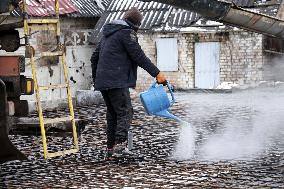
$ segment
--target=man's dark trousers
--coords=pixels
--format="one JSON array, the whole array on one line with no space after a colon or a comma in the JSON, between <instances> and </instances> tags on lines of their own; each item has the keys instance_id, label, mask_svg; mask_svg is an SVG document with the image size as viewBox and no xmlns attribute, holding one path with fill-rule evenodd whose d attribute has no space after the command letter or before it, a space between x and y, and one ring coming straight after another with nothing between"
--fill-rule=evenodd
<instances>
[{"instance_id":1,"label":"man's dark trousers","mask_svg":"<svg viewBox=\"0 0 284 189\"><path fill-rule=\"evenodd\" d=\"M130 93L128 88L118 88L120 89L116 89L102 90L101 92L107 107L107 112L106 116L107 122L107 127L106 131L107 135L107 148L113 148L114 144L116 143L120 143L126 141L128 136L128 133L132 119L133 115L133 108L131 102Z\"/></svg>"}]
</instances>

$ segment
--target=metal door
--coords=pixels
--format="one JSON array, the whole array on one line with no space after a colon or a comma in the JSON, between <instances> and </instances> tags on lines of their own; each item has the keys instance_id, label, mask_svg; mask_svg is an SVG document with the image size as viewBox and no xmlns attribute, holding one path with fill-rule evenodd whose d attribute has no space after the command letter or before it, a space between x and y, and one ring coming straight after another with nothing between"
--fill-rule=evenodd
<instances>
[{"instance_id":1,"label":"metal door","mask_svg":"<svg viewBox=\"0 0 284 189\"><path fill-rule=\"evenodd\" d=\"M195 43L195 87L197 88L210 89L216 88L220 83L220 69L219 62L220 44L217 42L202 42L200 43Z\"/></svg>"}]
</instances>

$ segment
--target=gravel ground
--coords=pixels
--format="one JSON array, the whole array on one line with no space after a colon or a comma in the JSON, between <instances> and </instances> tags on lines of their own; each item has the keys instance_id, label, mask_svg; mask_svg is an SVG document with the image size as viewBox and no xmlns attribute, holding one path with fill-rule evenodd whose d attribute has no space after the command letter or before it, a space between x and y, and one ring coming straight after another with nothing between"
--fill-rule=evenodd
<instances>
[{"instance_id":1,"label":"gravel ground","mask_svg":"<svg viewBox=\"0 0 284 189\"><path fill-rule=\"evenodd\" d=\"M191 157L185 157L183 153L173 156L175 147L178 143L186 149L187 139L183 142L179 141L180 135L184 129L175 121L147 116L139 102L133 102L135 114L131 129L134 135L134 147L133 152L140 154L140 158L120 158L113 161L103 161L106 138L104 134L106 120L104 119L105 105L99 105L92 107L76 107L76 117L91 119L80 137L80 152L73 155L46 160L42 159L41 138L36 136L10 136L13 143L24 153L28 156L29 160L21 162L15 161L2 164L0 168L0 188L284 188L284 111L282 89L278 93L273 90L262 90L260 91L248 91L229 94L201 94L177 93L177 103L171 108L174 114L189 122L194 130L194 149ZM49 137L50 151L72 146L69 137ZM46 112L49 117L57 112ZM58 113L64 114L63 110Z\"/></svg>"}]
</instances>

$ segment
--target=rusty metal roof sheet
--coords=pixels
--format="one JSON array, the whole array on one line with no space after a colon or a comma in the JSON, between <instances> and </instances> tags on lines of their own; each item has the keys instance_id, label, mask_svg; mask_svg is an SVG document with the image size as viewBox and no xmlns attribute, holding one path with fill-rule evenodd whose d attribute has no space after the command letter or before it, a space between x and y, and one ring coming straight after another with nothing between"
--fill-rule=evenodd
<instances>
[{"instance_id":1,"label":"rusty metal roof sheet","mask_svg":"<svg viewBox=\"0 0 284 189\"><path fill-rule=\"evenodd\" d=\"M104 11L105 11L109 4L110 4L111 0L61 0L59 1L60 5L60 13L61 15L65 15L69 17L100 17ZM32 16L42 17L46 16L50 16L54 14L54 0L45 0L41 1L33 0L29 0L27 1L28 7L27 5L28 14ZM13 16L21 17L21 11L18 9L12 12Z\"/></svg>"},{"instance_id":2,"label":"rusty metal roof sheet","mask_svg":"<svg viewBox=\"0 0 284 189\"><path fill-rule=\"evenodd\" d=\"M39 1L33 0L28 0L26 1L27 7L27 13L32 16L40 17L49 16L55 15L55 0L43 0ZM78 11L77 7L73 5L70 0L60 0L59 3L59 10L60 14L65 14L72 13Z\"/></svg>"}]
</instances>

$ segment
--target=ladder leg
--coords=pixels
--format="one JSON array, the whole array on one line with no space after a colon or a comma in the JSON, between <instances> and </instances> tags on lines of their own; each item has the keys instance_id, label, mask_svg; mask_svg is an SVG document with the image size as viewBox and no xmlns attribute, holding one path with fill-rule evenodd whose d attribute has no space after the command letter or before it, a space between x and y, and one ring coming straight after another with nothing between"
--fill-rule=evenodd
<instances>
[{"instance_id":1,"label":"ladder leg","mask_svg":"<svg viewBox=\"0 0 284 189\"><path fill-rule=\"evenodd\" d=\"M72 100L72 96L70 86L68 75L68 70L65 59L66 59L65 54L64 52L63 54L61 62L63 67L65 83L67 84L67 91L68 101L69 109L72 120L73 137L75 146L77 150L79 150L78 139L77 135L77 131L75 123L75 118L73 105Z\"/></svg>"},{"instance_id":2,"label":"ladder leg","mask_svg":"<svg viewBox=\"0 0 284 189\"><path fill-rule=\"evenodd\" d=\"M47 141L45 131L43 116L42 107L40 99L39 89L37 79L36 64L35 66L34 58L33 49L30 49L31 55L30 61L31 59L32 74L34 82L34 86L36 93L36 101L37 107L39 118L41 131L43 146L44 154L44 158L46 159L48 155L47 145ZM33 47L28 47L31 48Z\"/></svg>"}]
</instances>

